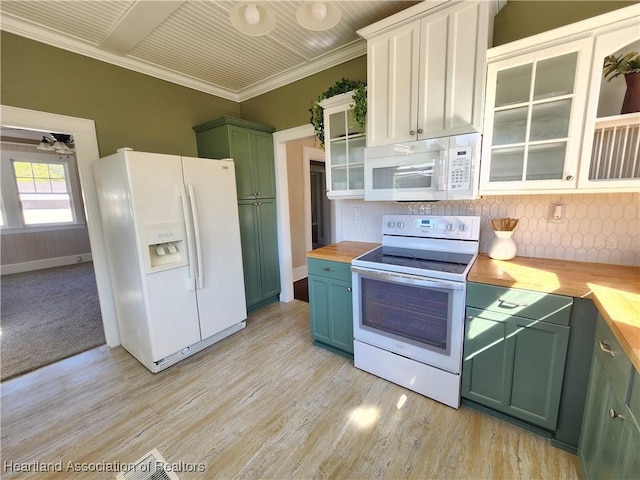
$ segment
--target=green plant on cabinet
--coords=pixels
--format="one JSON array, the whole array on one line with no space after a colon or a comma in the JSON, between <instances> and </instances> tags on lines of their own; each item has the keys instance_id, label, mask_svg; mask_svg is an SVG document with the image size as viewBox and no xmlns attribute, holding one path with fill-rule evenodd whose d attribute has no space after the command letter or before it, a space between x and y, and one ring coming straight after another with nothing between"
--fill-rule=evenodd
<instances>
[{"instance_id":1,"label":"green plant on cabinet","mask_svg":"<svg viewBox=\"0 0 640 480\"><path fill-rule=\"evenodd\" d=\"M345 263L308 258L308 274L309 297L311 320L311 333L314 340L314 344L345 356L351 359L353 354L353 326L351 280L350 264Z\"/></svg>"}]
</instances>

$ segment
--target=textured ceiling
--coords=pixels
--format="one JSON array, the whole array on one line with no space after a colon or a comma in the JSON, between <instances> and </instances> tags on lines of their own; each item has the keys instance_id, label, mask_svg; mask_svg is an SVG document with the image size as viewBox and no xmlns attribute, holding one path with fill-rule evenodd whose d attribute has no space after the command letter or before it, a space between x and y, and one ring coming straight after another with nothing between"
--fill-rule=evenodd
<instances>
[{"instance_id":1,"label":"textured ceiling","mask_svg":"<svg viewBox=\"0 0 640 480\"><path fill-rule=\"evenodd\" d=\"M58 1L54 0L1 0L0 5L0 26L4 30L229 99L242 101L366 53L366 43L356 34L357 30L418 3L414 1L333 1L342 11L341 21L329 30L318 32L308 30L298 24L295 13L301 1L271 1L262 3L276 16L276 26L269 34L255 37L242 34L230 24L230 12L239 2L225 1L189 0L185 1L129 0Z\"/></svg>"}]
</instances>

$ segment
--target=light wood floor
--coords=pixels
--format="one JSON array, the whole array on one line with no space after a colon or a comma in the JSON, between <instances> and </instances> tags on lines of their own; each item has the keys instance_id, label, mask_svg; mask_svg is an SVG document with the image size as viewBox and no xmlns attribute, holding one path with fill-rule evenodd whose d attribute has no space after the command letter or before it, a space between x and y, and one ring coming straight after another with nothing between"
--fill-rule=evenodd
<instances>
[{"instance_id":1,"label":"light wood floor","mask_svg":"<svg viewBox=\"0 0 640 480\"><path fill-rule=\"evenodd\" d=\"M579 479L577 457L550 446L548 440L467 408L455 410L352 367L352 362L311 345L308 323L308 304L297 301L272 305L249 317L247 329L158 374L151 374L122 348L101 347L1 384L1 478L115 478L115 473L65 471L55 474L7 472L7 463L62 462L63 468L103 469L134 461L156 447L168 462L190 469L204 467L204 473L179 473L180 479L298 479L315 478L358 479Z\"/></svg>"}]
</instances>

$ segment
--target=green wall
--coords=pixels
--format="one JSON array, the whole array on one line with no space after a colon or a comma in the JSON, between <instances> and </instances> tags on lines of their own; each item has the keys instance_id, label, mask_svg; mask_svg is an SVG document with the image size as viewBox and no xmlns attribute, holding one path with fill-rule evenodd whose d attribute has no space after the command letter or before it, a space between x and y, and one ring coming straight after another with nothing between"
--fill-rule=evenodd
<instances>
[{"instance_id":1,"label":"green wall","mask_svg":"<svg viewBox=\"0 0 640 480\"><path fill-rule=\"evenodd\" d=\"M8 33L2 32L0 36L0 102L7 105L95 120L101 157L113 153L117 148L125 146L139 150L197 156L195 137L192 127L224 115L234 116L275 126L277 131L309 123L309 108L317 96L343 77L355 80L366 80L366 55L251 99L240 104L151 77ZM530 1L510 0L495 18L494 45L498 45L635 3L618 1Z\"/></svg>"},{"instance_id":2,"label":"green wall","mask_svg":"<svg viewBox=\"0 0 640 480\"><path fill-rule=\"evenodd\" d=\"M120 147L131 147L135 150L197 156L195 134L191 127L223 115L240 116L240 104L135 72L8 33L2 32L0 39L1 45L0 98L1 104L95 120L100 156L113 154Z\"/></svg>"},{"instance_id":3,"label":"green wall","mask_svg":"<svg viewBox=\"0 0 640 480\"><path fill-rule=\"evenodd\" d=\"M562 1L558 0L542 1L509 0L495 17L494 26L493 46L497 46L542 32L550 30L611 11L638 3L638 1L575 1Z\"/></svg>"},{"instance_id":4,"label":"green wall","mask_svg":"<svg viewBox=\"0 0 640 480\"><path fill-rule=\"evenodd\" d=\"M278 130L295 127L309 123L310 119L309 109L318 96L342 78L354 80L366 81L367 73L366 56L363 56L311 76L245 101L241 105L241 113L243 118L272 125Z\"/></svg>"}]
</instances>

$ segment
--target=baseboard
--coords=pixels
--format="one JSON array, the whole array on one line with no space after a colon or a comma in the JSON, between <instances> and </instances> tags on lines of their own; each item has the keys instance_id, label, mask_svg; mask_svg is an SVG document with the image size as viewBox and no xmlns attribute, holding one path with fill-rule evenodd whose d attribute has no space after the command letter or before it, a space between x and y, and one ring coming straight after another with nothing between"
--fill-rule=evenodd
<instances>
[{"instance_id":1,"label":"baseboard","mask_svg":"<svg viewBox=\"0 0 640 480\"><path fill-rule=\"evenodd\" d=\"M83 253L83 254L51 258L27 262L5 265L0 266L0 275L5 275L51 268L85 262L92 261L92 253Z\"/></svg>"},{"instance_id":2,"label":"baseboard","mask_svg":"<svg viewBox=\"0 0 640 480\"><path fill-rule=\"evenodd\" d=\"M295 282L297 281L308 277L308 269L306 265L303 266L295 268L292 270L293 280Z\"/></svg>"}]
</instances>

